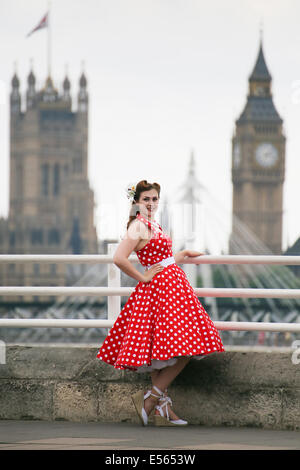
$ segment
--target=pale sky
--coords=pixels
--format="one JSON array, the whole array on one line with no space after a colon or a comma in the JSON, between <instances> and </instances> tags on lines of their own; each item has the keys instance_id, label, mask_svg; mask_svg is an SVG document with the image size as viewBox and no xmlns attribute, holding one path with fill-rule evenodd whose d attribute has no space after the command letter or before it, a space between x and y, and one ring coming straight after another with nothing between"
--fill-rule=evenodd
<instances>
[{"instance_id":1,"label":"pale sky","mask_svg":"<svg viewBox=\"0 0 300 470\"><path fill-rule=\"evenodd\" d=\"M220 203L219 209L224 218L224 226L229 227L232 200L231 167L231 140L235 122L244 108L248 91L248 79L258 55L260 23L263 22L263 44L266 62L273 79L272 86L274 103L283 120L286 137L286 174L284 190L284 223L283 248L292 243L300 236L299 202L300 198L300 134L299 130L300 112L300 4L298 0L182 0L51 0L51 70L55 86L61 90L67 64L75 110L78 84L83 62L87 79L90 104L89 115L89 177L97 205L95 217L99 238L120 236L119 226L107 215L111 207L117 208L110 217L122 213L123 223L127 220L128 203L125 193L126 184L144 179L161 183L161 198L168 197L169 203L177 202L178 190L187 175L191 149L195 152L197 178ZM26 34L33 29L47 11L48 0L0 0L1 59L0 68L0 216L8 216L9 136L8 132L9 118L8 98L15 60L23 96L26 91L31 57L38 88L43 86L47 73L47 29L38 31L26 39ZM220 237L226 245L227 231L220 225ZM210 220L214 215L207 206L207 229L209 234Z\"/></svg>"}]
</instances>

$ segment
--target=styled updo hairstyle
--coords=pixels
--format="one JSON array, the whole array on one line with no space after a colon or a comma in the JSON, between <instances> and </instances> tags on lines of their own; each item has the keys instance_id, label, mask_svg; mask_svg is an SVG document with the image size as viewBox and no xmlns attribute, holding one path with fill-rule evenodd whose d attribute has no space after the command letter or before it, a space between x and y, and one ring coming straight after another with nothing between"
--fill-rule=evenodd
<instances>
[{"instance_id":1,"label":"styled updo hairstyle","mask_svg":"<svg viewBox=\"0 0 300 470\"><path fill-rule=\"evenodd\" d=\"M138 182L136 186L136 189L133 201L131 206L129 219L127 225L127 229L132 221L135 219L137 214L140 213L137 203L140 197L140 194L144 191L148 191L152 189L156 190L158 194L158 197L160 197L160 186L157 182L151 183L147 182L147 180L143 180L139 182Z\"/></svg>"}]
</instances>

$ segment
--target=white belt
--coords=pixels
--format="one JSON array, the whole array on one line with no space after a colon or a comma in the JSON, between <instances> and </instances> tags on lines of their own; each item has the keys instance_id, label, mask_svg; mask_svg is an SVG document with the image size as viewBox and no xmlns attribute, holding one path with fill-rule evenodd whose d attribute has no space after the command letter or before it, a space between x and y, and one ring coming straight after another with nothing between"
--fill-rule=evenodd
<instances>
[{"instance_id":1,"label":"white belt","mask_svg":"<svg viewBox=\"0 0 300 470\"><path fill-rule=\"evenodd\" d=\"M153 263L155 264L159 264L165 267L169 266L170 265L175 263L175 260L173 256L166 258L162 260L157 263ZM149 268L153 265L147 265L147 268Z\"/></svg>"}]
</instances>

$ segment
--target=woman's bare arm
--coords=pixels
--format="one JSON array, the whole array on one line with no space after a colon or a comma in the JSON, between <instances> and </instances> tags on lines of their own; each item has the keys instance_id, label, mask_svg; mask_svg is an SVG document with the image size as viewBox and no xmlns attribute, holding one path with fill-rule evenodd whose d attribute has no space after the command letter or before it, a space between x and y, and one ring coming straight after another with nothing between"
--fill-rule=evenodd
<instances>
[{"instance_id":1,"label":"woman's bare arm","mask_svg":"<svg viewBox=\"0 0 300 470\"><path fill-rule=\"evenodd\" d=\"M197 257L203 255L204 255L204 253L197 251L185 249L181 251L180 251L174 255L175 262L178 264L184 264L184 262L187 258L192 257Z\"/></svg>"},{"instance_id":2,"label":"woman's bare arm","mask_svg":"<svg viewBox=\"0 0 300 470\"><path fill-rule=\"evenodd\" d=\"M143 223L138 220L134 220L130 225L127 231L124 239L119 244L115 253L113 257L113 262L125 273L138 281L145 282L145 278L143 274L138 271L128 259L128 258L136 247L141 239L145 239L148 238L147 229Z\"/></svg>"}]
</instances>

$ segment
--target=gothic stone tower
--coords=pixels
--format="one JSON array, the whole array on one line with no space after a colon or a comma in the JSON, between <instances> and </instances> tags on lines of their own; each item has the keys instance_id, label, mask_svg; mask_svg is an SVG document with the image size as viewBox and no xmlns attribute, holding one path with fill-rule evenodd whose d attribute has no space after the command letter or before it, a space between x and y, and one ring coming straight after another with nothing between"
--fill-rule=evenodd
<instances>
[{"instance_id":1,"label":"gothic stone tower","mask_svg":"<svg viewBox=\"0 0 300 470\"><path fill-rule=\"evenodd\" d=\"M249 78L249 91L245 108L236 122L235 134L232 139L232 171L233 193L233 220L229 251L234 254L266 251L266 255L270 250L275 254L282 254L282 248L283 189L285 168L285 137L283 133L283 122L274 106L271 89L271 76L266 65L261 40L258 56L252 73ZM254 249L254 244L250 249L249 240L246 234L248 229L262 242L265 248L261 251Z\"/></svg>"},{"instance_id":2,"label":"gothic stone tower","mask_svg":"<svg viewBox=\"0 0 300 470\"><path fill-rule=\"evenodd\" d=\"M77 111L72 111L69 78L65 78L61 95L55 88L51 76L47 78L44 88L37 92L35 88L35 77L32 70L28 77L28 85L26 95L26 110L22 111L18 76L14 75L12 81L12 89L10 99L10 175L9 216L7 220L0 220L0 253L23 254L96 254L98 250L97 232L94 223L94 196L88 182L88 104L87 81L83 72L80 78L77 107ZM67 284L65 266L59 264L55 265L41 264L36 266L16 264L4 267L0 273L1 283L5 285L63 285Z\"/></svg>"}]
</instances>

